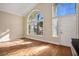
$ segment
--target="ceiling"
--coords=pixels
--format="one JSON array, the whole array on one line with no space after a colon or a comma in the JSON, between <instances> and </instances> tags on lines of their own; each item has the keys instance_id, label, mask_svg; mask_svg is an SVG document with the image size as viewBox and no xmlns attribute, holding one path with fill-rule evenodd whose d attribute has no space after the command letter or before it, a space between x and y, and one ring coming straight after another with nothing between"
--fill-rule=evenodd
<instances>
[{"instance_id":1,"label":"ceiling","mask_svg":"<svg viewBox=\"0 0 79 59\"><path fill-rule=\"evenodd\" d=\"M37 5L36 3L0 3L0 11L8 12L9 13L21 16L24 16L25 15Z\"/></svg>"}]
</instances>

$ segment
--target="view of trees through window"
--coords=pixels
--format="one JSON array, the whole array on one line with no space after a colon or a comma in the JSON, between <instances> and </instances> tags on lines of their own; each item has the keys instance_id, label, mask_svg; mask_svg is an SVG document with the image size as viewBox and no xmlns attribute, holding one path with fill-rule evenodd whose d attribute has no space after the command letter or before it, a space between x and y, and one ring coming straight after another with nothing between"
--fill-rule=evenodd
<instances>
[{"instance_id":1,"label":"view of trees through window","mask_svg":"<svg viewBox=\"0 0 79 59\"><path fill-rule=\"evenodd\" d=\"M29 34L32 35L43 35L43 16L41 12L39 11L33 11L29 17L28 22L29 25L28 26Z\"/></svg>"}]
</instances>

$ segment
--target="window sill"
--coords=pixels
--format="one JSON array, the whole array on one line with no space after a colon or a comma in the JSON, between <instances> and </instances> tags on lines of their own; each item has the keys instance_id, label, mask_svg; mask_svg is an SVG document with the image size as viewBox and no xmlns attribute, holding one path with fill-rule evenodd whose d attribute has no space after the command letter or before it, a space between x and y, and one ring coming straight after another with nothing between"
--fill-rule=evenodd
<instances>
[{"instance_id":1,"label":"window sill","mask_svg":"<svg viewBox=\"0 0 79 59\"><path fill-rule=\"evenodd\" d=\"M26 36L38 37L43 37L43 35L28 35Z\"/></svg>"}]
</instances>

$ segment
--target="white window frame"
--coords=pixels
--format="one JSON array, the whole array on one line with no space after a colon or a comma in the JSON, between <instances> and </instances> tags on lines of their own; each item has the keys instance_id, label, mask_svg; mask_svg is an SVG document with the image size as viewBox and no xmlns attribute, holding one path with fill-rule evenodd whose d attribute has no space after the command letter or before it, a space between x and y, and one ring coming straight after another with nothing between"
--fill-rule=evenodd
<instances>
[{"instance_id":1,"label":"white window frame","mask_svg":"<svg viewBox=\"0 0 79 59\"><path fill-rule=\"evenodd\" d=\"M27 35L32 36L38 36L42 37L44 35L30 35L29 32L29 18L31 14L35 11L41 11L38 9L34 9L36 10L32 10L29 14L27 18ZM44 20L43 18L43 22L44 24ZM43 26L43 28L44 28L44 27ZM44 31L43 30L43 32L44 32Z\"/></svg>"}]
</instances>

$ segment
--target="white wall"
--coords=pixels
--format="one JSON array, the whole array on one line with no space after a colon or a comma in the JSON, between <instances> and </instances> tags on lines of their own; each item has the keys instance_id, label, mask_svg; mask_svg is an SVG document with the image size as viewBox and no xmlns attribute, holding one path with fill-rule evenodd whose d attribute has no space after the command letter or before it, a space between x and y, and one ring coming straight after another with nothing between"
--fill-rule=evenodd
<instances>
[{"instance_id":1,"label":"white wall","mask_svg":"<svg viewBox=\"0 0 79 59\"><path fill-rule=\"evenodd\" d=\"M54 10L52 12L53 6L52 8L52 4L47 3L43 4L39 4L32 10L36 9L39 9L44 15L44 25L43 23L44 27L43 30L44 28L44 32L42 33L44 33L42 37L38 36L33 36L27 35L27 18L29 14L29 13L26 15L24 19L25 19L24 24L25 28L24 29L25 33L24 31L24 36L27 38L31 38L37 40L48 42L56 44L61 44L61 40L60 37L56 38L52 37L52 16L53 18L52 14ZM75 21L77 20L75 18L78 18L76 16L73 18L73 14L72 16L67 16L67 18L66 17L62 18L66 20L67 19L74 19L75 19ZM30 10L30 12L31 12L31 11ZM61 19L61 18L60 17L60 19ZM71 36L72 36L72 35L71 34Z\"/></svg>"},{"instance_id":2,"label":"white wall","mask_svg":"<svg viewBox=\"0 0 79 59\"><path fill-rule=\"evenodd\" d=\"M23 21L22 17L14 15L4 12L0 11L0 36L2 35L4 38L5 34L4 36L5 33L4 32L9 31L9 35L11 36L9 36L10 40L13 40L14 39L23 37L23 27L22 29L23 25ZM0 37L0 42L2 40L3 41L9 41L7 40L6 39L6 38L3 40L2 37ZM3 33L3 36L2 34Z\"/></svg>"},{"instance_id":3,"label":"white wall","mask_svg":"<svg viewBox=\"0 0 79 59\"><path fill-rule=\"evenodd\" d=\"M25 20L24 22L25 30L24 28L25 33L24 31L25 34L24 34L26 38L31 38L37 40L48 42L56 44L59 44L59 39L57 38L53 38L52 35L52 12L53 14L52 9L52 4L50 3L44 3L46 4L40 3L42 4L38 4L34 9L33 7L33 10L37 9L41 11L44 16L44 20L43 27L44 25L43 30L44 30L43 35L42 37L38 36L33 36L27 35L27 18L29 14L31 11L25 16Z\"/></svg>"},{"instance_id":4,"label":"white wall","mask_svg":"<svg viewBox=\"0 0 79 59\"><path fill-rule=\"evenodd\" d=\"M71 42L72 41L72 38L79 38L78 34L79 34L79 31L78 28L79 28L79 25L78 24L79 24L78 20L79 20L78 15L77 14L67 15L67 16L55 17L57 19L58 19L60 24L59 25L60 27L59 28L60 30L59 30L59 33L61 30L62 34L60 33L59 37L60 36L59 39L60 40L59 43L60 45L68 46L71 47L71 50L73 55L77 55L77 53L76 53L75 49L73 47ZM64 26L63 28L62 26ZM65 31L65 33L63 31ZM64 30L62 31L62 30ZM65 30L64 29L65 29ZM64 33L64 34L63 33Z\"/></svg>"},{"instance_id":5,"label":"white wall","mask_svg":"<svg viewBox=\"0 0 79 59\"><path fill-rule=\"evenodd\" d=\"M11 30L9 32L11 41L12 39L24 37L30 38L34 39L33 38L36 40L44 41L57 44L60 44L61 40L58 38L56 38L52 37L52 16L54 16L54 13L53 15L51 14L55 12L54 11L51 3L46 3L44 4L39 4L33 9L39 9L44 15L44 29L43 27L44 31L44 35L42 37L36 36L31 36L27 35L27 17L29 13L24 17L24 21L23 22L23 18L19 16L13 15L8 13L2 12L0 10L0 34L1 34L7 30L7 29ZM69 17L71 18L72 17L74 16ZM68 16L67 19L69 18ZM24 27L23 25L24 23ZM53 10L53 11L52 12L52 10ZM31 12L31 11L30 10L30 12ZM73 19L74 18L72 18L72 19Z\"/></svg>"},{"instance_id":6,"label":"white wall","mask_svg":"<svg viewBox=\"0 0 79 59\"><path fill-rule=\"evenodd\" d=\"M77 26L78 22L77 24L77 14L73 14L64 16L58 18L60 27L59 26L59 31L63 33L60 33L60 44L68 46L72 46L71 45L72 38L77 38L78 35L77 30L78 27Z\"/></svg>"}]
</instances>

